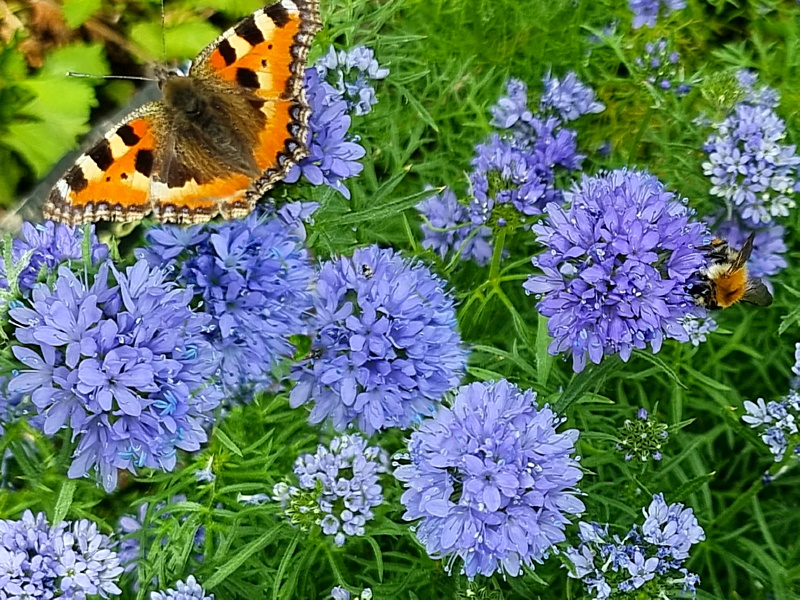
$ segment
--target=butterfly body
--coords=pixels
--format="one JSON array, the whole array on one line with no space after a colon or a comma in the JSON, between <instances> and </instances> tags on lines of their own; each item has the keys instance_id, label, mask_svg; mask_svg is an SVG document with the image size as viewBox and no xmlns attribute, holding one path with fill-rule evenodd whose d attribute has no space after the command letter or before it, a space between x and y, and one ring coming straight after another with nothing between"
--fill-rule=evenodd
<instances>
[{"instance_id":1,"label":"butterfly body","mask_svg":"<svg viewBox=\"0 0 800 600\"><path fill-rule=\"evenodd\" d=\"M746 265L753 249L755 233L751 233L739 251L720 238L714 238L710 244L701 248L705 252L709 265L699 274L701 283L694 291L695 302L701 306L713 309L726 308L741 301L761 306L769 306L772 302L772 295L760 279L749 276Z\"/></svg>"},{"instance_id":2,"label":"butterfly body","mask_svg":"<svg viewBox=\"0 0 800 600\"><path fill-rule=\"evenodd\" d=\"M311 41L321 26L317 0L284 0L255 12L203 49L186 76L162 70L157 74L163 97L134 111L80 158L51 191L45 207L45 217L73 224L102 220L132 221L152 213L156 219L168 222L193 223L204 222L221 213L226 219L244 216L252 210L257 200L289 171L292 165L307 155L306 141L310 110L302 87L305 62Z\"/></svg>"}]
</instances>

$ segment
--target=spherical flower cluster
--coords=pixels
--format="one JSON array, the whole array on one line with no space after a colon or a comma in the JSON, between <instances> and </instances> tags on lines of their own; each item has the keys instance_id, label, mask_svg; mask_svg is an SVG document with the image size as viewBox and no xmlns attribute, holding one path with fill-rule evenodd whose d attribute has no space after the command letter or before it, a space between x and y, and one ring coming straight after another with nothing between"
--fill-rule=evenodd
<instances>
[{"instance_id":1,"label":"spherical flower cluster","mask_svg":"<svg viewBox=\"0 0 800 600\"><path fill-rule=\"evenodd\" d=\"M646 42L644 55L635 58L635 63L643 73L645 80L653 86L663 90L673 90L680 95L688 93L690 86L681 82L681 70L679 66L680 56L676 51L671 50L669 41L663 37L655 42Z\"/></svg>"},{"instance_id":2,"label":"spherical flower cluster","mask_svg":"<svg viewBox=\"0 0 800 600\"><path fill-rule=\"evenodd\" d=\"M694 593L700 578L683 567L691 546L705 539L705 535L691 508L685 509L681 503L667 505L662 494L655 494L649 508L643 510L645 521L641 527L635 524L624 538L608 533L609 525L580 522L579 527L580 545L566 549L566 555L572 563L569 576L581 580L593 599L604 600L619 592L625 593L641 590L647 592L647 597L670 598L679 586L684 593Z\"/></svg>"},{"instance_id":3,"label":"spherical flower cluster","mask_svg":"<svg viewBox=\"0 0 800 600\"><path fill-rule=\"evenodd\" d=\"M207 595L205 591L202 587L196 580L194 576L190 574L185 583L182 580L177 582L174 589L170 588L166 590L157 592L151 592L150 600L214 600L214 594Z\"/></svg>"},{"instance_id":4,"label":"spherical flower cluster","mask_svg":"<svg viewBox=\"0 0 800 600\"><path fill-rule=\"evenodd\" d=\"M451 253L458 252L461 259L474 261L481 266L487 264L492 254L492 248L490 240L491 230L487 227L476 226L471 222L467 208L459 203L454 192L446 187L441 194L432 195L417 205L417 209L428 221L422 225L423 236L422 247L434 250L443 260Z\"/></svg>"},{"instance_id":5,"label":"spherical flower cluster","mask_svg":"<svg viewBox=\"0 0 800 600\"><path fill-rule=\"evenodd\" d=\"M363 165L358 162L367 152L348 132L352 120L348 112L348 103L338 91L322 79L319 71L313 67L306 69L304 82L307 99L311 109L307 142L309 154L292 167L284 180L287 184L299 181L301 175L312 185L326 185L338 191L346 198L350 199L350 192L342 180L356 176L363 170Z\"/></svg>"},{"instance_id":6,"label":"spherical flower cluster","mask_svg":"<svg viewBox=\"0 0 800 600\"><path fill-rule=\"evenodd\" d=\"M270 372L277 360L294 353L288 337L306 332L306 316L312 305L311 287L314 273L308 253L302 243L299 221L288 222L284 216L253 214L240 221L230 221L186 229L170 226L152 229L146 235L151 247L140 254L151 262L171 268L178 283L192 290L201 303L200 308L211 317L211 323L206 329L206 337L221 354L221 376L227 392L235 392L245 385L263 387L271 381Z\"/></svg>"},{"instance_id":7,"label":"spherical flower cluster","mask_svg":"<svg viewBox=\"0 0 800 600\"><path fill-rule=\"evenodd\" d=\"M624 459L630 462L634 457L645 463L651 458L657 461L663 459L661 449L668 435L668 426L654 418L650 418L646 409L640 407L636 420L626 419L618 434L617 450L625 452Z\"/></svg>"},{"instance_id":8,"label":"spherical flower cluster","mask_svg":"<svg viewBox=\"0 0 800 600\"><path fill-rule=\"evenodd\" d=\"M347 102L348 110L353 112L357 116L368 114L378 101L370 81L383 79L389 75L389 69L381 66L375 59L373 50L364 46L357 46L347 51L341 50L337 52L332 45L326 54L317 61L314 66L322 80L326 80L341 96Z\"/></svg>"},{"instance_id":9,"label":"spherical flower cluster","mask_svg":"<svg viewBox=\"0 0 800 600\"><path fill-rule=\"evenodd\" d=\"M382 489L379 482L379 474L387 472L388 456L385 451L376 446L368 446L366 440L357 434L335 437L328 447L319 444L316 454L302 454L296 461L293 469L299 480L299 488L282 484L276 485L273 494L287 512L292 521L302 526L311 523L320 526L324 534L332 536L337 546L342 546L348 536L364 536L365 524L374 517L373 508L381 504L383 500Z\"/></svg>"},{"instance_id":10,"label":"spherical flower cluster","mask_svg":"<svg viewBox=\"0 0 800 600\"><path fill-rule=\"evenodd\" d=\"M579 80L575 72L570 71L561 79L555 77L548 71L544 77L543 82L544 89L540 102L540 112L545 113L552 110L563 122L574 120L585 114L599 113L605 110L605 106L597 100L593 89ZM509 96L513 90L509 86ZM516 83L514 87L519 87Z\"/></svg>"},{"instance_id":11,"label":"spherical flower cluster","mask_svg":"<svg viewBox=\"0 0 800 600\"><path fill-rule=\"evenodd\" d=\"M331 416L334 428L341 431L354 421L361 430L370 434L387 427L408 427L421 415L430 414L446 392L458 385L465 368L466 354L458 332L453 300L442 284L424 264L404 260L392 250L372 246L356 250L352 257L329 260L321 266L315 299L317 335L312 345L310 356L296 367L293 376L298 381L290 396L292 408L313 401L310 421L316 424Z\"/></svg>"},{"instance_id":12,"label":"spherical flower cluster","mask_svg":"<svg viewBox=\"0 0 800 600\"><path fill-rule=\"evenodd\" d=\"M527 291L542 298L536 306L542 315L549 317L548 329L552 339L549 352L572 354L574 371L582 371L588 358L597 365L605 354L619 353L626 362L635 348L642 349L649 343L655 353L659 350L665 336L688 342L689 337L680 320L696 308L688 288L693 284L695 275L706 263L700 247L704 243L705 226L693 221L684 200L679 200L654 177L643 172L616 170L598 177L585 176L566 197L570 204L566 209L553 203L548 206L546 219L532 228L545 250L532 261L544 273L532 276L523 285Z\"/></svg>"},{"instance_id":13,"label":"spherical flower cluster","mask_svg":"<svg viewBox=\"0 0 800 600\"><path fill-rule=\"evenodd\" d=\"M59 264L69 261L79 261L83 260L84 244L84 229L65 225L49 221L39 224L23 223L21 237L12 241L11 249L12 267L17 274L17 282L22 293L28 293L42 274L51 274ZM92 225L90 229L90 238L87 250L94 265L108 258L108 247L98 242ZM9 283L6 278L7 266L0 255L0 288L10 288Z\"/></svg>"},{"instance_id":14,"label":"spherical flower cluster","mask_svg":"<svg viewBox=\"0 0 800 600\"><path fill-rule=\"evenodd\" d=\"M797 182L797 171L800 159L795 153L795 145L782 145L786 134L784 121L769 107L744 103L739 103L723 122L714 126L716 130L709 137L703 147L709 158L703 165L704 174L709 176L712 184L711 194L721 198L737 211L742 219L760 223L769 223L776 217L788 215L789 209L795 206L793 196Z\"/></svg>"},{"instance_id":15,"label":"spherical flower cluster","mask_svg":"<svg viewBox=\"0 0 800 600\"><path fill-rule=\"evenodd\" d=\"M707 335L717 329L718 325L713 318L707 315L705 317L690 313L679 319L679 322L686 332L692 345L696 347L707 340Z\"/></svg>"},{"instance_id":16,"label":"spherical flower cluster","mask_svg":"<svg viewBox=\"0 0 800 600\"><path fill-rule=\"evenodd\" d=\"M476 146L476 155L472 162L473 170L469 177L473 199L470 205L470 217L475 226L490 223L502 226L519 216L524 222L525 216L540 215L547 204L562 200L562 192L554 187L558 167L569 171L578 169L584 157L577 152L575 131L560 128L559 123L554 117L546 120L535 119L532 125L537 136L530 146L523 146L516 140L502 138L495 133L487 143ZM508 205L505 210L500 210L501 205Z\"/></svg>"},{"instance_id":17,"label":"spherical flower cluster","mask_svg":"<svg viewBox=\"0 0 800 600\"><path fill-rule=\"evenodd\" d=\"M763 398L759 398L756 402L744 401L744 407L747 413L742 418L750 427L760 430L762 440L769 448L776 462L782 461L787 448L792 447L796 456L800 459L800 434L798 434L798 424L800 420L800 392L792 390L789 394L778 401L765 402Z\"/></svg>"},{"instance_id":18,"label":"spherical flower cluster","mask_svg":"<svg viewBox=\"0 0 800 600\"><path fill-rule=\"evenodd\" d=\"M755 235L752 253L747 263L748 276L760 278L772 292L773 288L768 278L777 274L788 266L787 260L784 256L788 249L784 240L785 228L781 225L773 223L766 226L748 221L743 222L735 217L713 225L711 219L706 219L713 234L717 237L724 240L734 248L741 248L751 233L755 230Z\"/></svg>"},{"instance_id":19,"label":"spherical flower cluster","mask_svg":"<svg viewBox=\"0 0 800 600\"><path fill-rule=\"evenodd\" d=\"M406 508L405 520L421 520L416 526L416 535L433 558L448 558L447 569L451 569L457 556L464 561L463 571L471 579L478 574L489 576L498 570L513 576L519 575L522 566L542 561L556 544L565 540L564 530L571 516L583 512L584 506L576 496L575 486L583 476L577 461L571 457L579 432L573 429L557 434L556 429L562 421L548 406L538 409L535 405L535 394L530 390L522 392L504 380L494 383L475 383L459 388L451 407L441 406L433 418L425 420L411 436L406 464L397 468L393 474L407 487L400 500Z\"/></svg>"},{"instance_id":20,"label":"spherical flower cluster","mask_svg":"<svg viewBox=\"0 0 800 600\"><path fill-rule=\"evenodd\" d=\"M35 518L31 512L26 510L21 520L0 520L0 600L65 598L85 600L88 596L106 598L123 593L117 584L122 571L117 554L112 550L109 537L100 533L95 523L85 520L74 522L62 522L54 526L50 526L44 513L39 513Z\"/></svg>"},{"instance_id":21,"label":"spherical flower cluster","mask_svg":"<svg viewBox=\"0 0 800 600\"><path fill-rule=\"evenodd\" d=\"M629 0L629 6L634 15L633 22L633 28L638 29L645 25L651 28L655 27L660 12L663 8L666 16L675 11L680 10L686 7L686 0Z\"/></svg>"},{"instance_id":22,"label":"spherical flower cluster","mask_svg":"<svg viewBox=\"0 0 800 600\"><path fill-rule=\"evenodd\" d=\"M99 471L104 488L110 492L117 486L117 469L151 468L173 470L178 448L194 452L207 438L205 428L221 398L221 389L210 382L218 367L218 356L202 335L211 318L191 310L192 292L175 286L166 280L166 273L141 261L121 272L103 263L91 283L79 278L63 265L52 287L36 284L30 301L10 310L17 343L11 350L22 366L9 385L10 392L29 395L37 411L44 417L43 431L50 436L66 426L78 443L68 475L75 478L84 476L92 467Z\"/></svg>"}]
</instances>

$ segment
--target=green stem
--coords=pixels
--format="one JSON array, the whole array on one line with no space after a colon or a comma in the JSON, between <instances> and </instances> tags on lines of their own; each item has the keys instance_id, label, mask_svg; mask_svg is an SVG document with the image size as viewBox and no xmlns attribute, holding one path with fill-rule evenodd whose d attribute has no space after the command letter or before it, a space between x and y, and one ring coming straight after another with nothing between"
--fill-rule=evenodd
<instances>
[{"instance_id":1,"label":"green stem","mask_svg":"<svg viewBox=\"0 0 800 600\"><path fill-rule=\"evenodd\" d=\"M506 234L505 228L500 228L494 242L493 254L492 259L489 277L489 280L495 285L499 285L500 264L502 256Z\"/></svg>"}]
</instances>

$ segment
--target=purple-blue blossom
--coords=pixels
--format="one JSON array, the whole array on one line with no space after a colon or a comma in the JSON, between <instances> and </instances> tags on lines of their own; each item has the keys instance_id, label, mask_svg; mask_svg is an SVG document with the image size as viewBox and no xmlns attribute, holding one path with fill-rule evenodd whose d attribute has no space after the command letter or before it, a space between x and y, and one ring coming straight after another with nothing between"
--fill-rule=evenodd
<instances>
[{"instance_id":1,"label":"purple-blue blossom","mask_svg":"<svg viewBox=\"0 0 800 600\"><path fill-rule=\"evenodd\" d=\"M320 526L324 534L332 536L337 546L342 546L348 537L365 535L365 524L374 517L373 509L383 503L383 494L379 479L380 474L387 472L388 454L378 446L369 446L364 438L357 434L335 437L327 447L320 443L315 454L302 454L295 462L293 470L298 479L299 488L278 483L273 494L293 520L297 521L296 515L303 512L297 507L312 505L316 507L312 514L314 524Z\"/></svg>"},{"instance_id":2,"label":"purple-blue blossom","mask_svg":"<svg viewBox=\"0 0 800 600\"><path fill-rule=\"evenodd\" d=\"M40 274L46 275L54 272L59 264L71 261L79 262L83 260L84 244L84 228L68 226L50 221L46 221L40 224L24 223L22 229L20 238L13 239L10 252L14 269L17 273L19 290L27 295L39 278ZM88 250L93 264L97 264L108 257L108 247L97 240L93 226L89 227L90 237ZM0 255L0 288L9 288L9 283L6 278L7 266Z\"/></svg>"},{"instance_id":3,"label":"purple-blue blossom","mask_svg":"<svg viewBox=\"0 0 800 600\"><path fill-rule=\"evenodd\" d=\"M90 282L80 278L62 265L52 286L38 284L33 288L30 301L9 310L17 344L11 348L21 367L9 384L9 391L28 395L43 420L43 433L51 435L67 427L77 444L68 476L77 479L96 469L105 489L110 492L117 486L117 469L135 470L144 467L170 471L175 467L177 450L197 451L207 439L206 427L212 422L213 411L223 395L213 380L219 365L218 355L203 336L211 317L190 309L193 293L168 282L166 272L140 261L122 272L104 263Z\"/></svg>"},{"instance_id":4,"label":"purple-blue blossom","mask_svg":"<svg viewBox=\"0 0 800 600\"><path fill-rule=\"evenodd\" d=\"M354 596L346 589L337 585L336 587L332 588L330 596L334 600L372 600L373 596L371 589L367 588L363 589L358 595Z\"/></svg>"},{"instance_id":5,"label":"purple-blue blossom","mask_svg":"<svg viewBox=\"0 0 800 600\"><path fill-rule=\"evenodd\" d=\"M311 423L319 423L330 417L336 430L342 431L352 424L369 434L388 427L408 427L422 416L431 414L446 392L459 384L466 365L466 353L458 331L453 299L440 280L421 262L404 259L392 250L371 246L355 250L353 256L327 260L320 268L315 299L315 335L309 356L295 367L293 377L297 382L290 395L291 407L313 402L309 419Z\"/></svg>"},{"instance_id":6,"label":"purple-blue blossom","mask_svg":"<svg viewBox=\"0 0 800 600\"><path fill-rule=\"evenodd\" d=\"M707 340L707 335L717 329L718 325L714 318L707 315L704 317L696 314L690 313L679 319L679 323L685 330L692 345L696 347Z\"/></svg>"},{"instance_id":7,"label":"purple-blue blossom","mask_svg":"<svg viewBox=\"0 0 800 600\"><path fill-rule=\"evenodd\" d=\"M547 204L562 201L564 195L556 186L556 175L561 170L568 172L578 169L584 157L577 153L576 136L574 131L561 128L558 120L552 117L547 119L534 119L531 126L535 136L528 145L522 145L519 141L494 134L488 141L477 146L475 158L471 162L473 169L469 176L472 199L470 206L470 218L475 225L491 224L498 225L516 220L524 222L527 217L541 214Z\"/></svg>"},{"instance_id":8,"label":"purple-blue blossom","mask_svg":"<svg viewBox=\"0 0 800 600\"><path fill-rule=\"evenodd\" d=\"M151 592L150 596L150 600L214 600L214 594L207 594L202 586L198 583L193 575L188 575L186 582L180 581L176 583L174 588L169 588L165 590L156 592Z\"/></svg>"},{"instance_id":9,"label":"purple-blue blossom","mask_svg":"<svg viewBox=\"0 0 800 600\"><path fill-rule=\"evenodd\" d=\"M458 252L461 259L472 260L481 266L487 264L492 255L491 230L487 227L477 226L472 223L467 208L458 201L454 192L449 188L445 188L441 194L432 195L417 205L417 209L427 220L421 227L424 235L422 246L434 250L443 261L450 254Z\"/></svg>"},{"instance_id":10,"label":"purple-blue blossom","mask_svg":"<svg viewBox=\"0 0 800 600\"><path fill-rule=\"evenodd\" d=\"M660 12L663 10L664 15L667 16L674 11L680 10L686 7L686 0L629 0L629 4L630 8L633 13L633 28L638 29L645 25L651 28L655 27Z\"/></svg>"},{"instance_id":11,"label":"purple-blue blossom","mask_svg":"<svg viewBox=\"0 0 800 600\"><path fill-rule=\"evenodd\" d=\"M743 94L742 102L755 106L759 106L776 109L780 102L780 96L777 90L767 85L758 85L758 75L752 71L746 69L742 69L736 72L736 77Z\"/></svg>"},{"instance_id":12,"label":"purple-blue blossom","mask_svg":"<svg viewBox=\"0 0 800 600\"><path fill-rule=\"evenodd\" d=\"M564 122L574 120L585 114L599 113L605 110L605 105L598 101L593 89L579 80L575 72L570 71L562 78L554 77L549 70L542 79L544 88L540 103L540 113L547 114L550 110ZM509 96L513 92L509 81ZM516 97L521 98L518 91L515 91ZM515 84L515 89L519 84Z\"/></svg>"},{"instance_id":13,"label":"purple-blue blossom","mask_svg":"<svg viewBox=\"0 0 800 600\"><path fill-rule=\"evenodd\" d=\"M635 59L635 63L643 73L643 76L648 83L661 90L673 90L680 95L688 93L690 86L682 81L682 70L680 66L680 56L678 52L673 50L669 41L665 38L660 38L654 42L647 42L644 47L644 54Z\"/></svg>"},{"instance_id":14,"label":"purple-blue blossom","mask_svg":"<svg viewBox=\"0 0 800 600\"><path fill-rule=\"evenodd\" d=\"M381 66L375 58L373 50L364 46L357 46L347 51L343 50L338 51L331 45L327 54L318 59L313 68L319 73L320 78L328 82L340 95L347 102L348 110L353 112L357 116L368 114L374 105L378 102L372 82L386 78L389 73L389 69Z\"/></svg>"},{"instance_id":15,"label":"purple-blue blossom","mask_svg":"<svg viewBox=\"0 0 800 600\"><path fill-rule=\"evenodd\" d=\"M221 377L227 392L236 393L242 389L265 388L273 382L272 369L278 361L293 354L294 349L289 340L290 335L306 333L308 312L312 309L312 288L314 272L308 252L303 243L305 236L301 222L308 211L298 204L297 210L261 215L254 213L242 220L217 223L186 229L174 226L162 226L151 229L145 236L151 245L138 253L150 262L170 269L177 283L192 290L194 300L211 319L203 334L221 355Z\"/></svg>"},{"instance_id":16,"label":"purple-blue blossom","mask_svg":"<svg viewBox=\"0 0 800 600\"><path fill-rule=\"evenodd\" d=\"M787 449L791 447L798 458L800 458L800 435L797 430L800 423L800 392L792 389L786 396L777 401L765 402L764 398L758 398L756 402L745 401L744 406L746 413L741 419L752 428L757 429L763 442L767 445L776 462L782 461Z\"/></svg>"},{"instance_id":17,"label":"purple-blue blossom","mask_svg":"<svg viewBox=\"0 0 800 600\"><path fill-rule=\"evenodd\" d=\"M50 526L44 513L34 515L27 509L20 520L0 520L0 599L7 600L64 598L82 600L90 596L104 598L121 595L122 591L117 584L123 570L109 537L99 532L96 524L85 519L75 522L63 522Z\"/></svg>"},{"instance_id":18,"label":"purple-blue blossom","mask_svg":"<svg viewBox=\"0 0 800 600\"><path fill-rule=\"evenodd\" d=\"M566 548L565 554L571 564L569 576L582 581L592 599L605 600L617 592L629 593L646 587L653 597L672 597L672 593L680 590L693 594L700 578L683 567L683 563L688 557L691 546L705 540L705 535L691 508L685 508L681 503L667 504L662 494L655 494L650 504L643 512L645 519L642 527L635 523L624 537L609 534L609 524L579 522L579 546Z\"/></svg>"},{"instance_id":19,"label":"purple-blue blossom","mask_svg":"<svg viewBox=\"0 0 800 600\"><path fill-rule=\"evenodd\" d=\"M416 534L430 556L444 559L449 572L458 557L463 561L462 571L471 579L479 574L487 577L498 571L513 576L520 575L523 565L532 567L534 562L541 562L557 544L566 540L564 531L572 516L585 511L575 488L582 476L577 460L572 457L579 431L573 429L558 433L555 429L564 421L547 406L537 409L535 392L521 391L504 379L494 383L475 383L460 387L450 406L440 406L434 417L424 420L412 434L408 443L408 454L399 456L405 464L395 469L395 477L406 485L401 500L406 508L404 519L416 521Z\"/></svg>"},{"instance_id":20,"label":"purple-blue blossom","mask_svg":"<svg viewBox=\"0 0 800 600\"><path fill-rule=\"evenodd\" d=\"M634 349L643 349L650 343L653 352L658 352L665 338L690 341L680 319L697 310L689 289L706 260L699 247L704 243L705 225L694 221L685 201L666 189L654 176L643 172L616 170L597 177L585 176L566 196L568 207L549 204L545 220L532 226L538 242L545 249L531 260L543 273L530 276L522 286L539 300L537 310L548 319L548 330L552 339L549 353L571 355L575 372L582 371L588 359L597 365L605 354L619 354L626 362Z\"/></svg>"},{"instance_id":21,"label":"purple-blue blossom","mask_svg":"<svg viewBox=\"0 0 800 600\"><path fill-rule=\"evenodd\" d=\"M704 174L709 176L712 186L710 193L726 202L729 211L735 211L741 219L761 223L771 223L775 217L785 217L795 205L794 195L800 158L795 154L796 146L783 144L786 134L784 121L768 106L750 104L742 102L736 105L731 113L720 123L715 125L704 146L708 159L702 166Z\"/></svg>"},{"instance_id":22,"label":"purple-blue blossom","mask_svg":"<svg viewBox=\"0 0 800 600\"><path fill-rule=\"evenodd\" d=\"M365 156L366 151L353 136L348 133L351 123L347 102L336 89L322 79L318 70L312 67L305 70L305 84L307 100L311 108L307 143L309 154L292 167L284 179L285 183L296 183L302 175L312 185L326 185L338 191L346 198L350 199L350 192L343 181L359 174L363 169L363 165L358 161Z\"/></svg>"}]
</instances>

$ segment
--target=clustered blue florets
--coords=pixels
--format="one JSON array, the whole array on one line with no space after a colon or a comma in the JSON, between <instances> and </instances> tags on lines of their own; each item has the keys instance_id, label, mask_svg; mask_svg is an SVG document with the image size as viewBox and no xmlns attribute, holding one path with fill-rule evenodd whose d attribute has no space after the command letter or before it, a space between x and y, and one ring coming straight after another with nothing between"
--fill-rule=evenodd
<instances>
[{"instance_id":1,"label":"clustered blue florets","mask_svg":"<svg viewBox=\"0 0 800 600\"><path fill-rule=\"evenodd\" d=\"M771 223L775 217L787 216L789 209L795 206L793 195L798 184L797 171L800 159L795 153L796 146L782 144L786 136L785 123L773 110L778 102L777 92L768 88L755 88L755 76L745 71L738 74L745 96L722 122L715 125L704 146L708 159L703 165L704 174L710 177L712 185L711 194L721 198L727 203L729 212L735 210L742 219L756 223Z\"/></svg>"},{"instance_id":2,"label":"clustered blue florets","mask_svg":"<svg viewBox=\"0 0 800 600\"><path fill-rule=\"evenodd\" d=\"M91 282L76 277L66 266L60 267L53 287L37 283L32 292L30 301L9 310L18 344L12 347L13 354L24 366L7 386L12 393L29 394L38 413L44 417L43 430L48 436L67 426L78 441L68 476L75 478L84 476L92 467L98 469L105 489L110 492L117 486L117 469L155 468L170 470L175 467L177 449L196 451L207 438L204 428L223 395L220 388L211 381L218 368L218 355L203 336L211 318L188 307L194 294L167 281L166 272L140 261L122 273L104 262Z\"/></svg>"},{"instance_id":3,"label":"clustered blue florets","mask_svg":"<svg viewBox=\"0 0 800 600\"><path fill-rule=\"evenodd\" d=\"M65 262L82 260L85 242L84 237L84 229L47 221L41 224L24 223L22 229L20 238L12 239L10 254L13 266L18 272L17 281L21 292L27 295L42 274L46 275L55 271L57 266ZM90 236L88 247L89 258L93 264L100 263L108 257L108 247L97 240L93 226L89 228ZM7 267L4 258L0 255L0 288L9 288L9 283L6 278Z\"/></svg>"},{"instance_id":4,"label":"clustered blue florets","mask_svg":"<svg viewBox=\"0 0 800 600\"><path fill-rule=\"evenodd\" d=\"M320 444L315 454L304 454L297 458L293 469L299 481L299 488L282 483L275 486L273 494L285 509L301 496L312 495L311 501L316 505L314 521L322 530L324 534L332 536L337 546L342 546L348 537L365 535L365 524L375 516L372 509L382 504L383 496L378 476L387 471L388 454L378 446L367 446L367 441L358 434L340 436L333 439L328 448ZM290 512L297 509L291 507Z\"/></svg>"},{"instance_id":5,"label":"clustered blue florets","mask_svg":"<svg viewBox=\"0 0 800 600\"><path fill-rule=\"evenodd\" d=\"M346 51L336 51L331 47L328 54L315 65L306 69L304 85L311 112L307 142L309 155L293 165L285 179L286 183L295 183L301 176L314 185L326 184L350 199L350 192L342 180L356 176L362 171L363 167L358 161L367 153L355 137L348 133L351 123L351 112L359 116L369 113L377 100L371 81L383 79L388 75L388 69L379 66L371 49L361 46Z\"/></svg>"},{"instance_id":6,"label":"clustered blue florets","mask_svg":"<svg viewBox=\"0 0 800 600\"><path fill-rule=\"evenodd\" d=\"M788 395L777 401L765 402L763 398L759 398L756 402L744 401L744 407L747 413L741 419L754 428L761 432L761 439L769 448L776 462L781 461L787 449L791 446L796 456L800 459L800 435L798 435L798 422L800 422L800 393L796 390L791 390ZM795 373L800 375L800 370L795 369Z\"/></svg>"},{"instance_id":7,"label":"clustered blue florets","mask_svg":"<svg viewBox=\"0 0 800 600\"><path fill-rule=\"evenodd\" d=\"M406 261L392 250L372 246L356 250L352 257L327 261L321 266L315 299L317 333L312 345L310 357L298 365L294 374L297 384L291 393L290 401L293 408L308 402L314 402L309 421L316 424L331 416L335 428L341 432L352 422L369 434L388 427L408 427L422 415L431 414L445 392L458 385L465 368L466 356L458 331L453 301L440 280L422 263Z\"/></svg>"},{"instance_id":8,"label":"clustered blue florets","mask_svg":"<svg viewBox=\"0 0 800 600\"><path fill-rule=\"evenodd\" d=\"M150 600L214 600L214 594L207 595L203 588L195 579L191 574L186 580L186 582L180 581L176 583L175 588L170 588L166 590L157 592L151 592Z\"/></svg>"},{"instance_id":9,"label":"clustered blue florets","mask_svg":"<svg viewBox=\"0 0 800 600\"><path fill-rule=\"evenodd\" d=\"M691 210L653 176L642 172L617 170L598 177L585 176L566 196L570 206L548 205L546 220L532 227L545 250L532 261L544 273L532 276L523 285L527 291L542 298L536 306L542 315L549 317L548 329L552 338L549 352L572 354L574 371L582 371L588 358L597 365L605 354L619 353L623 360L628 360L633 350L645 348L648 342L657 353L665 336L688 342L688 336L679 319L697 310L689 289L697 272L705 265L705 257L699 248L704 242L705 226L691 219Z\"/></svg>"},{"instance_id":10,"label":"clustered blue florets","mask_svg":"<svg viewBox=\"0 0 800 600\"><path fill-rule=\"evenodd\" d=\"M100 533L95 523L85 520L74 522L62 522L54 526L50 526L44 513L40 513L34 517L31 511L26 510L21 520L0 520L0 600L67 598L77 600L85 600L89 597L107 598L123 593L117 584L123 570L112 547L109 537Z\"/></svg>"},{"instance_id":11,"label":"clustered blue florets","mask_svg":"<svg viewBox=\"0 0 800 600\"><path fill-rule=\"evenodd\" d=\"M151 262L171 269L177 282L191 290L196 301L201 299L200 309L210 316L210 322L204 330L206 338L221 355L221 377L227 392L235 393L243 386L263 387L273 380L269 373L278 360L294 353L288 336L306 332L308 312L312 306L311 287L315 271L302 241L304 234L297 231L300 222L288 219L284 210L280 215L250 215L243 220L198 226L187 229L171 226L151 229L146 236L151 246L140 254Z\"/></svg>"},{"instance_id":12,"label":"clustered blue florets","mask_svg":"<svg viewBox=\"0 0 800 600\"><path fill-rule=\"evenodd\" d=\"M680 57L679 53L671 49L670 44L667 39L661 38L654 42L647 42L644 47L644 54L636 58L634 63L644 72L647 83L662 90L674 90L678 95L686 94L691 89L689 84L681 81L681 70L679 66Z\"/></svg>"},{"instance_id":13,"label":"clustered blue florets","mask_svg":"<svg viewBox=\"0 0 800 600\"><path fill-rule=\"evenodd\" d=\"M492 246L490 241L491 231L488 227L474 225L470 220L467 208L458 201L454 192L448 187L440 194L432 195L417 205L417 210L428 220L422 227L424 238L422 242L423 247L432 249L444 260L451 251L458 252L461 259L474 261L480 265L485 265L492 256Z\"/></svg>"},{"instance_id":14,"label":"clustered blue florets","mask_svg":"<svg viewBox=\"0 0 800 600\"><path fill-rule=\"evenodd\" d=\"M540 562L556 544L565 540L564 530L571 516L583 512L584 506L576 496L575 486L583 476L577 461L571 457L579 432L573 429L558 434L555 429L563 421L547 406L537 410L533 391L522 392L504 380L492 384L476 383L460 387L450 407L440 406L435 416L422 422L409 441L409 453L402 458L410 462L395 469L394 475L408 487L401 499L406 508L405 520L422 519L416 526L416 535L433 558L449 558L448 570L458 556L464 561L463 570L470 579L478 574L489 576L499 570L516 577L524 565Z\"/></svg>"},{"instance_id":15,"label":"clustered blue florets","mask_svg":"<svg viewBox=\"0 0 800 600\"><path fill-rule=\"evenodd\" d=\"M650 597L667 597L666 592L681 587L684 593L694 593L700 578L682 567L692 545L705 539L705 535L691 509L678 503L667 505L662 494L655 494L649 508L643 510L645 521L641 527L635 524L624 538L608 534L609 524L579 522L579 536L581 543L576 547L570 547L565 552L572 564L569 575L574 578L582 580L592 598L599 600L605 600L617 592L631 592L649 584L649 588L654 592ZM657 595L654 590L660 590L664 595Z\"/></svg>"},{"instance_id":16,"label":"clustered blue florets","mask_svg":"<svg viewBox=\"0 0 800 600\"><path fill-rule=\"evenodd\" d=\"M675 11L680 10L686 7L686 0L629 0L629 6L634 15L633 22L633 28L638 29L645 25L651 28L655 27L660 12L663 8L666 16Z\"/></svg>"}]
</instances>

